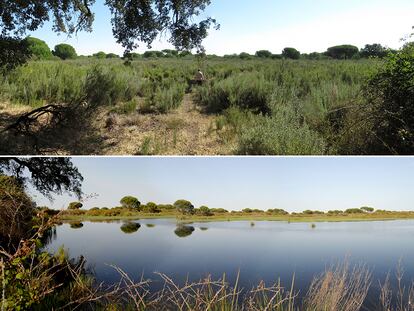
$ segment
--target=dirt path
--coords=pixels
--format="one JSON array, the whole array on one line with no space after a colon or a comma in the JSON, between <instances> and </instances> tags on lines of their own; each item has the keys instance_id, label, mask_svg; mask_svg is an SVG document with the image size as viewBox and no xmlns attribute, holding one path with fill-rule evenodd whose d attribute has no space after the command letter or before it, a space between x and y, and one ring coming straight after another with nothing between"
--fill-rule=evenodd
<instances>
[{"instance_id":1,"label":"dirt path","mask_svg":"<svg viewBox=\"0 0 414 311\"><path fill-rule=\"evenodd\" d=\"M118 115L110 114L101 120L100 127L107 147L103 150L103 154L107 154L176 155L210 155L225 154L229 152L223 149L223 144L213 129L214 125L215 116L202 113L200 108L193 102L191 94L186 94L179 108L166 114L146 114L134 113L130 115Z\"/></svg>"},{"instance_id":2,"label":"dirt path","mask_svg":"<svg viewBox=\"0 0 414 311\"><path fill-rule=\"evenodd\" d=\"M80 126L78 131L74 128L61 133L50 133L42 139L40 150L41 154L104 155L215 155L230 154L229 148L220 138L214 130L216 116L203 113L200 108L193 102L191 94L186 94L179 108L166 114L142 114L137 111L127 115L110 112L111 108L105 107L96 113L96 117L88 127L88 131L84 131ZM31 149L31 143L26 141L24 136L17 139L11 134L7 138L8 145L0 150L2 154L36 154L39 153ZM30 111L30 107L20 106L16 107L6 103L0 104L0 130L23 112Z\"/></svg>"}]
</instances>

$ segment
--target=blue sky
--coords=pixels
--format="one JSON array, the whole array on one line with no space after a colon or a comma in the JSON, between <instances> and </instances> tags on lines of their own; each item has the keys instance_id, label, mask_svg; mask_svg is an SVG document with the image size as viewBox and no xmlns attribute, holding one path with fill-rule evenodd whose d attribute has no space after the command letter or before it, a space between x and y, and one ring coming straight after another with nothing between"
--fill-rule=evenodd
<instances>
[{"instance_id":1,"label":"blue sky","mask_svg":"<svg viewBox=\"0 0 414 311\"><path fill-rule=\"evenodd\" d=\"M274 0L213 0L211 5L204 14L217 19L221 25L221 31L211 31L210 35L205 41L207 53L220 55L234 53L247 52L252 53L260 49L267 49L279 54L283 48L289 46L296 47L302 52L325 51L327 47L339 44L349 43L362 47L367 43L380 43L393 48L401 47L400 39L409 33L414 25L414 0L292 0L288 1ZM64 35L59 36L52 32L49 23L31 34L42 39L52 47L63 42L71 44L76 48L79 54L91 54L101 50L107 53L111 52L122 54L123 48L116 43L112 35L109 9L103 5L103 1L97 0L93 9L96 14L93 33L80 33L76 37L69 39ZM165 39L159 37L153 45L154 49L170 48ZM147 48L143 46L137 52L143 52Z\"/></svg>"},{"instance_id":2,"label":"blue sky","mask_svg":"<svg viewBox=\"0 0 414 311\"><path fill-rule=\"evenodd\" d=\"M247 207L264 209L281 208L291 211L301 211L307 209L327 210L332 209L343 209L368 205L378 209L397 210L414 210L414 158L391 157L387 158L341 157L274 157L270 158L262 157L214 157L142 158L81 157L72 159L84 177L84 192L88 194L97 193L98 197L85 202L85 208L118 206L120 198L126 195L134 195L143 203L150 201L158 203L172 203L178 199L188 199L196 206L222 207L231 210L239 210ZM52 207L60 209L75 199L66 195L54 198ZM38 194L35 198L39 205L52 204Z\"/></svg>"}]
</instances>

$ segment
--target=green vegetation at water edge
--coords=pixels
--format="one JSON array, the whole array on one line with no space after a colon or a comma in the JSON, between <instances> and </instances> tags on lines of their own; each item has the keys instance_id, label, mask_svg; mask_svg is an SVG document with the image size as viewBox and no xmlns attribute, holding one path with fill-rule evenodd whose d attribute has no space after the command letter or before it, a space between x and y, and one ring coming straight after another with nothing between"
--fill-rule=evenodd
<instances>
[{"instance_id":1,"label":"green vegetation at water edge","mask_svg":"<svg viewBox=\"0 0 414 311\"><path fill-rule=\"evenodd\" d=\"M268 220L298 222L314 222L329 221L333 222L342 221L358 221L381 220L404 219L414 219L414 212L408 211L396 211L376 210L371 207L364 206L360 208L352 208L344 210L330 210L326 212L315 210L306 210L302 212L294 212L290 213L282 209L271 209L265 210L246 208L240 211L228 211L222 208L210 208L204 205L197 208L188 200L178 200L173 204L157 204L153 202L149 202L146 204L141 204L138 199L132 196L128 196L121 199L122 206L110 208L104 207L103 208L95 207L88 210L75 209L69 209L73 205L73 201L67 210L64 210L59 213L59 218L63 220L93 220L97 221L112 220L127 220L151 218L175 218L179 220L198 221L204 221L259 220ZM125 206L125 201L134 202L134 205Z\"/></svg>"}]
</instances>

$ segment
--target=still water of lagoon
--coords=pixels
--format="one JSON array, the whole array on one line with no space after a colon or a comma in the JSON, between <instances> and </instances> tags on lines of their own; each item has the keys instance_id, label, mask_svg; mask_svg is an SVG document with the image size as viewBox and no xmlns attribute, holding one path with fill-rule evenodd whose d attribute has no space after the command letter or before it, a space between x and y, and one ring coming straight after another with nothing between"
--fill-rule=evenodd
<instances>
[{"instance_id":1,"label":"still water of lagoon","mask_svg":"<svg viewBox=\"0 0 414 311\"><path fill-rule=\"evenodd\" d=\"M388 271L394 277L397 264L401 259L404 269L404 281L408 284L414 277L414 220L395 221L317 223L314 228L308 223L296 223L257 221L253 223L248 221L196 223L188 224L195 230L179 231L175 220L163 219L142 219L133 222L141 224L136 232L125 233L121 228L124 222L99 223L95 222L84 222L81 228L66 223L56 228L56 236L47 248L53 252L63 245L71 257L84 256L98 279L109 283L119 281L119 275L109 264L117 265L137 280L143 274L149 278L157 279L153 272L162 272L179 282L184 282L186 278L195 281L210 274L214 278L219 279L225 272L227 281L235 280L237 274L240 269L240 285L246 289L250 289L262 279L270 285L275 283L279 278L286 287L290 287L293 275L295 275L295 289L304 294L313 277L324 271L326 267L348 258L352 264L364 263L372 272L372 289L368 300L377 301L378 280L384 281ZM156 282L154 286L162 286Z\"/></svg>"}]
</instances>

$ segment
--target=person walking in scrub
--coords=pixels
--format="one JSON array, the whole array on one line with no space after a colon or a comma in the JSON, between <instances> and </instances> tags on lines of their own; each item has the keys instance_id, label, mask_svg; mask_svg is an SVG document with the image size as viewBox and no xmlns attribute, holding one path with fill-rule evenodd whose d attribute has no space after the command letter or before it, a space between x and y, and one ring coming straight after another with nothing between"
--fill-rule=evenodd
<instances>
[{"instance_id":1,"label":"person walking in scrub","mask_svg":"<svg viewBox=\"0 0 414 311\"><path fill-rule=\"evenodd\" d=\"M197 73L195 75L194 79L197 85L202 85L205 81L205 77L202 71L200 70L202 69L198 69Z\"/></svg>"}]
</instances>

